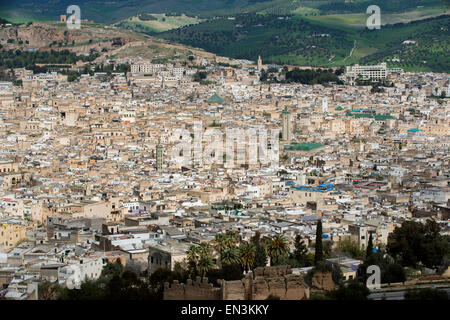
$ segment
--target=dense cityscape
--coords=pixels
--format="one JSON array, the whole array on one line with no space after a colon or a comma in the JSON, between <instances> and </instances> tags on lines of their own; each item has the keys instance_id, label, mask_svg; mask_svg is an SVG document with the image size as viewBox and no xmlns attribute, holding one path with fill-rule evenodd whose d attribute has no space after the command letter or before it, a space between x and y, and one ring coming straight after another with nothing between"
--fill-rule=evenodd
<instances>
[{"instance_id":1,"label":"dense cityscape","mask_svg":"<svg viewBox=\"0 0 450 320\"><path fill-rule=\"evenodd\" d=\"M450 261L449 112L450 80L448 72L406 71L379 59L378 64L325 67L278 64L256 55L253 60L233 58L87 21L80 30L65 30L66 16L61 14L59 21L16 24L3 20L0 32L0 145L0 300L413 300L448 300L450 288Z\"/></svg>"}]
</instances>

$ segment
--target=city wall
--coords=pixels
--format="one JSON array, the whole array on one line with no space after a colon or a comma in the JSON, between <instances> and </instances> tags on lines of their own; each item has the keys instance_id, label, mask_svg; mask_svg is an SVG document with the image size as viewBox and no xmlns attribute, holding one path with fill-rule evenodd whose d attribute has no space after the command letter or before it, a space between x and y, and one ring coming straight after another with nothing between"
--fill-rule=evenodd
<instances>
[{"instance_id":1,"label":"city wall","mask_svg":"<svg viewBox=\"0 0 450 320\"><path fill-rule=\"evenodd\" d=\"M199 276L195 281L189 279L186 284L175 281L171 285L166 282L164 286L164 300L266 300L270 295L278 297L282 300L301 300L309 298L309 289L305 283L302 275L294 275L289 267L285 266L257 268L252 272L248 273L242 280L227 281L223 280L218 280L220 287L214 287L209 283L207 277L202 280Z\"/></svg>"}]
</instances>

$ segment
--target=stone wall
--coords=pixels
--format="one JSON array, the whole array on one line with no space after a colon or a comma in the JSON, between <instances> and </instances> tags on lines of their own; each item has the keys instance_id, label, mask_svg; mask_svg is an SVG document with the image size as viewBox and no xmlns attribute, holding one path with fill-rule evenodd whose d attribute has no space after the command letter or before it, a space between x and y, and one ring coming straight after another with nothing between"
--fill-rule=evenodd
<instances>
[{"instance_id":1,"label":"stone wall","mask_svg":"<svg viewBox=\"0 0 450 320\"><path fill-rule=\"evenodd\" d=\"M322 273L318 272L320 273L315 273L312 279L312 287L316 289L321 290L329 291L334 290L335 286L332 277L332 272Z\"/></svg>"},{"instance_id":2,"label":"stone wall","mask_svg":"<svg viewBox=\"0 0 450 320\"><path fill-rule=\"evenodd\" d=\"M197 279L193 281L190 279L188 279L186 284L182 283L181 284L176 280L170 285L166 282L164 286L163 300L221 300L222 294L222 288L214 288L212 283L208 283L208 278L197 277Z\"/></svg>"},{"instance_id":3,"label":"stone wall","mask_svg":"<svg viewBox=\"0 0 450 320\"><path fill-rule=\"evenodd\" d=\"M270 295L279 297L282 300L301 300L309 298L309 289L305 284L303 277L300 275L294 275L289 267L285 266L278 266L276 267L272 267L256 268L253 273L250 274L246 277L250 278L251 300L265 300Z\"/></svg>"},{"instance_id":4,"label":"stone wall","mask_svg":"<svg viewBox=\"0 0 450 320\"><path fill-rule=\"evenodd\" d=\"M164 289L164 300L266 300L270 295L279 297L282 300L300 300L309 299L309 289L306 285L302 276L292 274L292 270L286 266L257 268L252 272L248 273L242 280L229 281L221 280L218 281L220 287L213 287L213 285L208 283L208 279L204 277L203 281L199 276L195 281L188 280L186 284L181 284L176 281L171 285L165 282Z\"/></svg>"}]
</instances>

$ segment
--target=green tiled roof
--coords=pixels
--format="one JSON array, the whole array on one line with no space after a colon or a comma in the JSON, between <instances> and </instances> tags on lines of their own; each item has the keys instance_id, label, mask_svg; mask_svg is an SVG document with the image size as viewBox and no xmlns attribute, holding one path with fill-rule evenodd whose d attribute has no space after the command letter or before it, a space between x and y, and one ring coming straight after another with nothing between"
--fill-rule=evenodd
<instances>
[{"instance_id":1,"label":"green tiled roof","mask_svg":"<svg viewBox=\"0 0 450 320\"><path fill-rule=\"evenodd\" d=\"M211 103L223 103L224 101L225 100L216 93L208 99L208 102Z\"/></svg>"},{"instance_id":2,"label":"green tiled roof","mask_svg":"<svg viewBox=\"0 0 450 320\"><path fill-rule=\"evenodd\" d=\"M355 113L347 112L346 115L348 116L352 116L356 118L372 118L376 121L385 121L388 119L397 119L389 114L374 114L376 115L369 113Z\"/></svg>"},{"instance_id":3,"label":"green tiled roof","mask_svg":"<svg viewBox=\"0 0 450 320\"><path fill-rule=\"evenodd\" d=\"M285 150L304 151L310 151L321 147L325 145L322 144L320 143L299 143L293 142L289 145L284 146Z\"/></svg>"},{"instance_id":4,"label":"green tiled roof","mask_svg":"<svg viewBox=\"0 0 450 320\"><path fill-rule=\"evenodd\" d=\"M283 114L290 114L290 113L287 108L287 106L285 106L284 110L280 112Z\"/></svg>"}]
</instances>

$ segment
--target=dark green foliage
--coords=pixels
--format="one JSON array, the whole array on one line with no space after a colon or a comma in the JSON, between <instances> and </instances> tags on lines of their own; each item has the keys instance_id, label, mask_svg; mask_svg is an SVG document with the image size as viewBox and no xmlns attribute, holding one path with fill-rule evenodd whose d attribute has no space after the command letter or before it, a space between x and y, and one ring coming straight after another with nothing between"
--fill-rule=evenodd
<instances>
[{"instance_id":1,"label":"dark green foliage","mask_svg":"<svg viewBox=\"0 0 450 320\"><path fill-rule=\"evenodd\" d=\"M316 232L315 249L315 256L314 261L315 265L319 264L317 263L323 260L323 254L322 235L322 223L320 219L319 221L316 228Z\"/></svg>"},{"instance_id":2,"label":"dark green foliage","mask_svg":"<svg viewBox=\"0 0 450 320\"><path fill-rule=\"evenodd\" d=\"M346 284L334 290L327 293L327 297L333 300L367 300L367 296L370 294L370 290L366 286L360 282L356 280L349 280Z\"/></svg>"},{"instance_id":3,"label":"dark green foliage","mask_svg":"<svg viewBox=\"0 0 450 320\"><path fill-rule=\"evenodd\" d=\"M52 283L48 281L44 281L39 284L38 291L38 299L41 300L55 300L59 298L62 294L63 289L60 285Z\"/></svg>"},{"instance_id":4,"label":"dark green foliage","mask_svg":"<svg viewBox=\"0 0 450 320\"><path fill-rule=\"evenodd\" d=\"M158 36L171 41L202 48L220 55L254 60L259 54L266 62L278 63L282 62L280 57L286 58L284 62L289 63L286 57L294 58L300 56L306 59L313 59L317 62L327 63L332 54L337 55L344 59L353 46L353 41L349 39L347 32L312 23L293 15L286 15L286 19L279 19L279 14L266 14L244 13L234 15L235 21L224 18L211 19L199 24L186 26L158 34ZM331 52L328 48L337 48L336 52ZM320 36L324 34L330 36Z\"/></svg>"},{"instance_id":5,"label":"dark green foliage","mask_svg":"<svg viewBox=\"0 0 450 320\"><path fill-rule=\"evenodd\" d=\"M150 14L141 14L140 16L139 14L139 19L143 21L154 21L158 19L154 16Z\"/></svg>"},{"instance_id":6,"label":"dark green foliage","mask_svg":"<svg viewBox=\"0 0 450 320\"><path fill-rule=\"evenodd\" d=\"M381 275L381 283L395 283L402 282L406 281L406 275L405 271L402 266L394 262L394 261L391 257L387 256L385 252L378 251L380 252L373 253L367 257L364 263L359 266L358 271L358 278L361 282L365 283L370 274L367 274L367 267L371 265L376 265L380 267Z\"/></svg>"},{"instance_id":7,"label":"dark green foliage","mask_svg":"<svg viewBox=\"0 0 450 320\"><path fill-rule=\"evenodd\" d=\"M276 234L267 245L267 252L271 259L270 262L272 267L273 266L280 265L282 260L284 256L289 257L290 252L289 251L289 247L287 242L284 236L279 234Z\"/></svg>"},{"instance_id":8,"label":"dark green foliage","mask_svg":"<svg viewBox=\"0 0 450 320\"><path fill-rule=\"evenodd\" d=\"M286 15L281 20L279 14L264 14L247 13L235 15L235 21L224 18L211 19L195 25L191 25L161 33L158 36L171 41L202 48L220 55L253 60L260 54L266 63L333 67L356 63L363 64L375 64L386 60L389 67L396 67L403 68L407 71L424 71L447 72L450 68L450 61L446 57L446 53L449 43L449 29L441 26L448 25L450 18L445 15L438 17L391 25L385 25L379 30L357 29L328 25L296 16ZM358 49L364 50L369 48L376 49L374 53L368 53L360 58L352 57L347 59L356 41ZM414 39L419 45L404 45L402 41ZM399 58L401 62L393 62L392 58ZM341 70L334 75L342 74ZM319 83L328 81L321 79Z\"/></svg>"},{"instance_id":9,"label":"dark green foliage","mask_svg":"<svg viewBox=\"0 0 450 320\"><path fill-rule=\"evenodd\" d=\"M120 260L118 260L113 263L108 263L103 267L102 271L101 276L107 278L112 278L115 276L121 276L124 270L124 268Z\"/></svg>"},{"instance_id":10,"label":"dark green foliage","mask_svg":"<svg viewBox=\"0 0 450 320\"><path fill-rule=\"evenodd\" d=\"M324 4L321 4L318 8L319 10L328 12L329 14L338 13L359 13L366 12L366 10L370 5L375 4L379 6L382 13L402 12L407 10L416 8L419 6L430 5L432 2L435 6L440 4L439 0L419 0L397 1L382 1L375 3L371 0L359 1L333 0L335 1L328 1Z\"/></svg>"},{"instance_id":11,"label":"dark green foliage","mask_svg":"<svg viewBox=\"0 0 450 320\"><path fill-rule=\"evenodd\" d=\"M11 23L7 20L0 17L0 24L8 24Z\"/></svg>"},{"instance_id":12,"label":"dark green foliage","mask_svg":"<svg viewBox=\"0 0 450 320\"><path fill-rule=\"evenodd\" d=\"M174 280L178 280L181 283L185 283L189 276L188 272L182 268L179 264L176 264L173 271L169 269L163 268L158 269L150 275L149 280L149 284L157 298L162 299L164 286L164 282L173 283Z\"/></svg>"},{"instance_id":13,"label":"dark green foliage","mask_svg":"<svg viewBox=\"0 0 450 320\"><path fill-rule=\"evenodd\" d=\"M370 256L373 252L373 236L371 232L370 234L367 247L366 252L366 258Z\"/></svg>"},{"instance_id":14,"label":"dark green foliage","mask_svg":"<svg viewBox=\"0 0 450 320\"><path fill-rule=\"evenodd\" d=\"M78 0L75 4L81 5L83 16L90 20L103 23L112 23L129 17L148 12L155 13L166 13L166 16L178 16L184 13L188 16L198 16L204 18L211 18L221 16L233 16L240 12L268 13L284 15L291 12L301 6L319 9L321 14L326 14L347 12L352 13L364 13L369 5L376 4L380 6L382 13L399 12L417 8L417 6L434 7L442 5L442 0L398 0L382 1L374 3L369 0L357 1L333 0L302 1L282 0L175 0L168 1L150 0L135 1L131 0L124 0L113 2L106 0L100 0L93 2L89 0ZM0 1L0 9L14 8L14 17L35 16L40 19L49 20L53 19L66 10L68 1L32 0L23 0L19 1Z\"/></svg>"},{"instance_id":15,"label":"dark green foliage","mask_svg":"<svg viewBox=\"0 0 450 320\"><path fill-rule=\"evenodd\" d=\"M311 84L309 85L316 84L321 84L331 82L341 83L341 82L335 73L327 71L317 70L301 70L295 67L295 69L286 73L286 83L294 83Z\"/></svg>"},{"instance_id":16,"label":"dark green foliage","mask_svg":"<svg viewBox=\"0 0 450 320\"><path fill-rule=\"evenodd\" d=\"M442 264L444 256L450 252L450 244L447 238L439 234L440 228L438 224L433 220L429 220L424 224L412 221L405 221L400 228L396 228L388 237L387 252L397 261L404 266L417 267L420 262L425 266L431 268L435 268Z\"/></svg>"},{"instance_id":17,"label":"dark green foliage","mask_svg":"<svg viewBox=\"0 0 450 320\"><path fill-rule=\"evenodd\" d=\"M103 288L99 286L98 282L92 281L86 281L81 284L80 289L72 289L64 288L60 297L58 298L61 300L101 300L105 298L105 292Z\"/></svg>"},{"instance_id":18,"label":"dark green foliage","mask_svg":"<svg viewBox=\"0 0 450 320\"><path fill-rule=\"evenodd\" d=\"M128 271L124 271L121 276L115 276L106 284L105 289L105 299L110 300L146 300L153 299L154 297L147 284L147 283L139 279L135 273Z\"/></svg>"},{"instance_id":19,"label":"dark green foliage","mask_svg":"<svg viewBox=\"0 0 450 320\"><path fill-rule=\"evenodd\" d=\"M295 247L293 254L294 259L298 262L301 267L304 267L309 266L308 261L308 249L304 242L302 240L300 236L301 235L297 235L295 239L294 245Z\"/></svg>"},{"instance_id":20,"label":"dark green foliage","mask_svg":"<svg viewBox=\"0 0 450 320\"><path fill-rule=\"evenodd\" d=\"M150 276L149 281L139 278L135 272L124 270L123 266L118 262L107 264L102 271L101 277L96 280L86 280L80 285L80 289L70 289L63 287L56 283L51 284L46 282L42 283L39 288L39 298L45 300L147 300L162 299L162 295L164 282L171 282L176 279L183 283L187 278L187 272L178 265L175 265L174 271L163 269L158 270Z\"/></svg>"},{"instance_id":21,"label":"dark green foliage","mask_svg":"<svg viewBox=\"0 0 450 320\"><path fill-rule=\"evenodd\" d=\"M78 60L87 61L91 61L98 57L98 54L94 54L87 57L85 56L78 56L74 53L67 50L59 51L40 51L32 52L16 50L17 51L10 50L6 51L0 51L0 66L5 66L8 68L14 68L31 67L38 63L41 64L75 64Z\"/></svg>"},{"instance_id":22,"label":"dark green foliage","mask_svg":"<svg viewBox=\"0 0 450 320\"><path fill-rule=\"evenodd\" d=\"M324 258L328 258L329 256L332 252L333 241L329 240L325 241L323 241L323 246Z\"/></svg>"},{"instance_id":23,"label":"dark green foliage","mask_svg":"<svg viewBox=\"0 0 450 320\"><path fill-rule=\"evenodd\" d=\"M218 286L217 280L222 279L226 280L227 281L237 280L241 280L244 276L242 272L242 268L240 265L236 264L231 264L233 265L225 265L220 269L215 269L211 270L207 273L208 281L216 286Z\"/></svg>"},{"instance_id":24,"label":"dark green foliage","mask_svg":"<svg viewBox=\"0 0 450 320\"><path fill-rule=\"evenodd\" d=\"M337 75L338 76L344 73L345 71L346 70L342 67L338 69L335 71L336 76Z\"/></svg>"},{"instance_id":25,"label":"dark green foliage","mask_svg":"<svg viewBox=\"0 0 450 320\"><path fill-rule=\"evenodd\" d=\"M450 61L445 54L448 50L450 39L449 29L442 26L449 24L450 18L447 14L438 17L412 21L406 24L400 23L392 25L385 25L382 29L375 32L368 30L361 32L361 36L380 49L376 52L359 59L359 64L373 64L393 58L399 58L400 62L388 61L388 67L396 67L403 68L407 71L424 71L447 72L450 70ZM402 41L413 39L418 43L415 45L404 45Z\"/></svg>"},{"instance_id":26,"label":"dark green foliage","mask_svg":"<svg viewBox=\"0 0 450 320\"><path fill-rule=\"evenodd\" d=\"M200 71L196 72L193 76L193 80L197 82L201 82L203 80L207 78L207 73L202 71Z\"/></svg>"},{"instance_id":27,"label":"dark green foliage","mask_svg":"<svg viewBox=\"0 0 450 320\"><path fill-rule=\"evenodd\" d=\"M384 89L379 87L380 86L372 86L371 90L369 91L372 93L379 93L384 92Z\"/></svg>"},{"instance_id":28,"label":"dark green foliage","mask_svg":"<svg viewBox=\"0 0 450 320\"><path fill-rule=\"evenodd\" d=\"M449 298L447 292L443 290L428 288L425 288L421 289L412 289L407 291L404 296L406 301L407 300L448 300Z\"/></svg>"},{"instance_id":29,"label":"dark green foliage","mask_svg":"<svg viewBox=\"0 0 450 320\"><path fill-rule=\"evenodd\" d=\"M344 239L340 241L339 241L337 245L337 251L340 252L350 255L353 258L360 258L364 255L360 248L357 242L350 239Z\"/></svg>"},{"instance_id":30,"label":"dark green foliage","mask_svg":"<svg viewBox=\"0 0 450 320\"><path fill-rule=\"evenodd\" d=\"M68 82L72 82L78 79L79 78L75 75L69 75L67 79Z\"/></svg>"},{"instance_id":31,"label":"dark green foliage","mask_svg":"<svg viewBox=\"0 0 450 320\"><path fill-rule=\"evenodd\" d=\"M402 282L406 281L406 275L405 271L401 265L395 263L391 263L387 265L387 267L382 271L381 278L381 283L391 283Z\"/></svg>"},{"instance_id":32,"label":"dark green foliage","mask_svg":"<svg viewBox=\"0 0 450 320\"><path fill-rule=\"evenodd\" d=\"M265 267L267 263L267 258L268 260L266 249L260 238L260 233L257 231L255 235L251 240L255 247L255 258L254 267Z\"/></svg>"}]
</instances>

